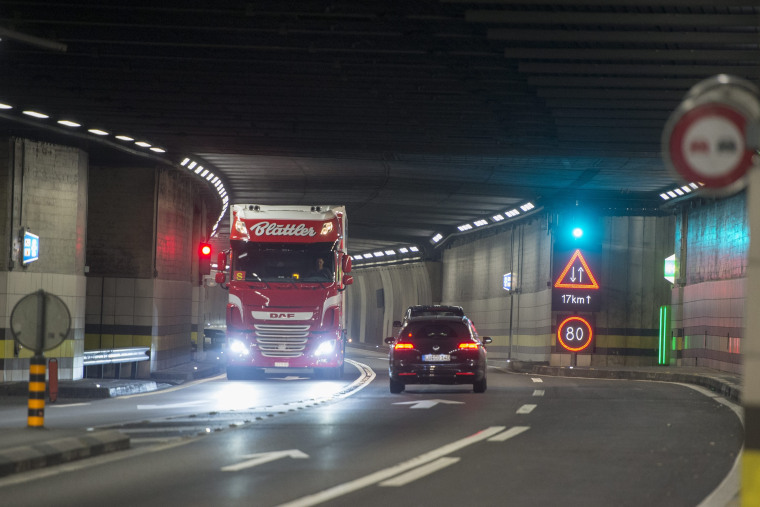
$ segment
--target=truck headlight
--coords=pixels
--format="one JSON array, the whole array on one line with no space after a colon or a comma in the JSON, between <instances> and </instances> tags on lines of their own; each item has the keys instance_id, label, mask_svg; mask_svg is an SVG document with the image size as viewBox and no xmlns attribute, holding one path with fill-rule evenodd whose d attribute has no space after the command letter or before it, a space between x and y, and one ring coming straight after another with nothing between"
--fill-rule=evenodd
<instances>
[{"instance_id":1,"label":"truck headlight","mask_svg":"<svg viewBox=\"0 0 760 507\"><path fill-rule=\"evenodd\" d=\"M239 340L234 340L230 342L229 347L230 351L237 354L246 355L249 353L249 349L245 343Z\"/></svg>"},{"instance_id":2,"label":"truck headlight","mask_svg":"<svg viewBox=\"0 0 760 507\"><path fill-rule=\"evenodd\" d=\"M331 340L329 341L325 341L320 344L315 351L315 356L323 356L331 354L335 349L335 341Z\"/></svg>"}]
</instances>

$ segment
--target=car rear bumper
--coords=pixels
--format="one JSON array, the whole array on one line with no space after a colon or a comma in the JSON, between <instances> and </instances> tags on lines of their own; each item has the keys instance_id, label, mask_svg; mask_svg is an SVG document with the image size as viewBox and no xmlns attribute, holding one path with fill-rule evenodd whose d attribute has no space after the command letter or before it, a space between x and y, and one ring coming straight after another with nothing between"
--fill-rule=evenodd
<instances>
[{"instance_id":1,"label":"car rear bumper","mask_svg":"<svg viewBox=\"0 0 760 507\"><path fill-rule=\"evenodd\" d=\"M405 384L470 384L481 380L485 377L486 373L485 367L471 366L460 364L453 365L451 364L445 365L415 364L402 367L393 367L389 369L390 376L394 381L401 382Z\"/></svg>"}]
</instances>

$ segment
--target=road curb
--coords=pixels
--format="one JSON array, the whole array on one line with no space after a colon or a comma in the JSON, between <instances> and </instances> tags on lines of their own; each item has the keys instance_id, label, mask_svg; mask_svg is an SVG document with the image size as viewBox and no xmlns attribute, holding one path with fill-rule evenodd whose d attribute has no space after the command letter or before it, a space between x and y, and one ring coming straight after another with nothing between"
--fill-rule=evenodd
<instances>
[{"instance_id":1,"label":"road curb","mask_svg":"<svg viewBox=\"0 0 760 507\"><path fill-rule=\"evenodd\" d=\"M38 443L33 443L0 451L0 477L64 463L130 448L130 440L128 436L116 430L107 430L74 437L67 437L50 440L43 440Z\"/></svg>"}]
</instances>

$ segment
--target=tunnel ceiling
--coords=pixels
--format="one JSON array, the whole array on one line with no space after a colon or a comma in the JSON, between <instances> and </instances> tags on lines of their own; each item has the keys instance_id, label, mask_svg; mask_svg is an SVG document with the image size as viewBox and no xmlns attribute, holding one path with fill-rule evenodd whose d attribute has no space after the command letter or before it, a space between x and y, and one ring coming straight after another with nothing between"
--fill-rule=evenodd
<instances>
[{"instance_id":1,"label":"tunnel ceiling","mask_svg":"<svg viewBox=\"0 0 760 507\"><path fill-rule=\"evenodd\" d=\"M760 8L755 0L607 0L587 3L558 0L457 0L423 1L393 0L204 2L138 0L129 2L3 0L0 7L0 102L42 110L54 119L64 117L112 132L128 133L167 149L161 157L175 162L192 155L221 175L233 203L290 204L345 204L348 208L351 253L410 243L429 248L432 235L457 233L456 226L532 201L547 207L581 204L623 213L659 208L659 193L680 183L664 169L659 149L664 123L693 84L723 72L756 82L760 76ZM36 127L38 120L19 120L15 110L2 112L2 127L10 134L55 135Z\"/></svg>"}]
</instances>

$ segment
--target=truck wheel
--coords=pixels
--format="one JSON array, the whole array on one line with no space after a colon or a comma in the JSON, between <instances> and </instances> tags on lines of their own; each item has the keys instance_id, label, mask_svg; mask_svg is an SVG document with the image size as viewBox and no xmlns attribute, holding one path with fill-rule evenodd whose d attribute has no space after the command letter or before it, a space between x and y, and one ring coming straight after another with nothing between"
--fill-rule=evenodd
<instances>
[{"instance_id":1,"label":"truck wheel","mask_svg":"<svg viewBox=\"0 0 760 507\"><path fill-rule=\"evenodd\" d=\"M478 393L483 393L486 391L487 385L486 377L483 377L483 379L479 381L474 382L473 387L473 392Z\"/></svg>"},{"instance_id":2,"label":"truck wheel","mask_svg":"<svg viewBox=\"0 0 760 507\"><path fill-rule=\"evenodd\" d=\"M392 379L390 379L390 385L389 383L390 391L393 394L399 394L404 391L405 387L405 385L401 382L396 381Z\"/></svg>"}]
</instances>

